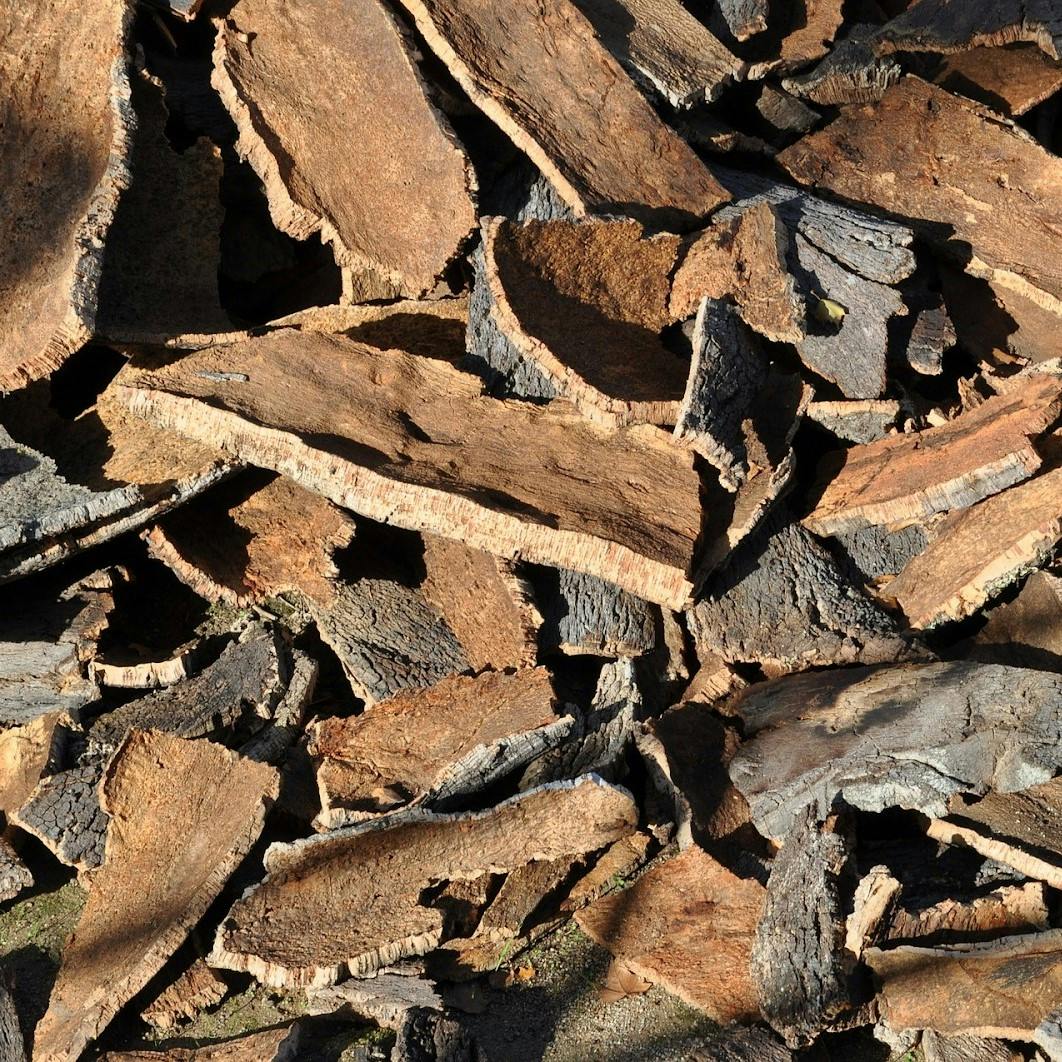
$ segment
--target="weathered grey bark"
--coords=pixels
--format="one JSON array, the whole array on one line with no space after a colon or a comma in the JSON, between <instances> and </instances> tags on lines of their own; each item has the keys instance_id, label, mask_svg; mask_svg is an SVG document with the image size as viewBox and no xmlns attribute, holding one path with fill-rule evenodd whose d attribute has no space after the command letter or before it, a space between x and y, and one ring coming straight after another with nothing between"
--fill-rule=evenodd
<instances>
[{"instance_id":1,"label":"weathered grey bark","mask_svg":"<svg viewBox=\"0 0 1062 1062\"><path fill-rule=\"evenodd\" d=\"M794 815L811 803L826 813L837 799L871 812L897 805L937 817L947 814L948 798L957 793L1013 792L1049 780L1062 766L1062 751L1057 736L1062 725L1062 676L1047 672L968 662L950 662L853 669L788 677L753 687L736 698L733 708L744 721L747 739L730 764L731 778L749 802L754 822L765 835L780 839L788 832Z\"/></svg>"},{"instance_id":2,"label":"weathered grey bark","mask_svg":"<svg viewBox=\"0 0 1062 1062\"><path fill-rule=\"evenodd\" d=\"M891 56L877 54L875 46L873 28L857 26L849 37L839 42L829 55L809 71L784 79L782 83L785 89L799 97L821 105L870 102L881 98L889 86L895 83L902 75L902 67Z\"/></svg>"},{"instance_id":3,"label":"weathered grey bark","mask_svg":"<svg viewBox=\"0 0 1062 1062\"><path fill-rule=\"evenodd\" d=\"M731 1026L727 1031L725 1039L714 1040L695 1050L689 1057L689 1062L790 1062L794 1057L791 1051L768 1031L759 1027L745 1028Z\"/></svg>"},{"instance_id":4,"label":"weathered grey bark","mask_svg":"<svg viewBox=\"0 0 1062 1062\"><path fill-rule=\"evenodd\" d=\"M391 1055L391 1062L481 1062L482 1055L472 1035L457 1022L431 1010L423 1009L412 1009L408 1014L398 1032L397 1040Z\"/></svg>"},{"instance_id":5,"label":"weathered grey bark","mask_svg":"<svg viewBox=\"0 0 1062 1062\"><path fill-rule=\"evenodd\" d=\"M17 1010L8 990L4 985L0 983L0 1057L7 1062L26 1062L25 1044L19 1022Z\"/></svg>"},{"instance_id":6,"label":"weathered grey bark","mask_svg":"<svg viewBox=\"0 0 1062 1062\"><path fill-rule=\"evenodd\" d=\"M257 761L276 765L280 763L288 750L301 734L305 712L313 696L318 674L318 665L314 659L300 650L295 650L289 679L282 697L272 714L270 721L241 748L242 755Z\"/></svg>"},{"instance_id":7,"label":"weathered grey bark","mask_svg":"<svg viewBox=\"0 0 1062 1062\"><path fill-rule=\"evenodd\" d=\"M1012 1062L1015 1056L1013 1046L1001 1040L967 1035L945 1036L931 1029L927 1029L922 1032L920 1043L925 1062Z\"/></svg>"},{"instance_id":8,"label":"weathered grey bark","mask_svg":"<svg viewBox=\"0 0 1062 1062\"><path fill-rule=\"evenodd\" d=\"M309 1013L368 1018L387 1028L400 1029L411 1010L443 1011L443 1001L430 982L423 977L417 969L401 966L392 970L378 973L371 978L349 979L339 984L310 990L307 994Z\"/></svg>"},{"instance_id":9,"label":"weathered grey bark","mask_svg":"<svg viewBox=\"0 0 1062 1062\"><path fill-rule=\"evenodd\" d=\"M28 801L12 818L21 828L34 835L62 862L82 870L92 870L102 865L109 818L100 806L99 786L105 769L106 757L96 757L87 762L42 779Z\"/></svg>"},{"instance_id":10,"label":"weathered grey bark","mask_svg":"<svg viewBox=\"0 0 1062 1062\"><path fill-rule=\"evenodd\" d=\"M330 608L312 608L320 635L338 657L355 694L370 705L404 690L429 686L445 676L465 672L470 667L463 650L449 626L427 603L420 591L384 579L362 579L355 583L338 585Z\"/></svg>"},{"instance_id":11,"label":"weathered grey bark","mask_svg":"<svg viewBox=\"0 0 1062 1062\"><path fill-rule=\"evenodd\" d=\"M768 0L719 0L718 7L720 13L730 31L737 40L743 41L767 28L768 8Z\"/></svg>"},{"instance_id":12,"label":"weathered grey bark","mask_svg":"<svg viewBox=\"0 0 1062 1062\"><path fill-rule=\"evenodd\" d=\"M900 413L900 404L894 400L868 400L864 401L836 401L810 402L806 416L844 442L867 443L883 437L894 427Z\"/></svg>"},{"instance_id":13,"label":"weathered grey bark","mask_svg":"<svg viewBox=\"0 0 1062 1062\"><path fill-rule=\"evenodd\" d=\"M0 837L0 903L13 899L24 889L33 885L33 876L31 872L8 841ZM0 1016L0 1046L3 1046L2 1018ZM6 1057L0 1051L0 1058Z\"/></svg>"},{"instance_id":14,"label":"weathered grey bark","mask_svg":"<svg viewBox=\"0 0 1062 1062\"><path fill-rule=\"evenodd\" d=\"M192 1020L202 1009L216 1005L230 992L227 982L200 958L195 960L179 977L168 985L141 1013L143 1020L154 1028L169 1031L183 1021Z\"/></svg>"},{"instance_id":15,"label":"weathered grey bark","mask_svg":"<svg viewBox=\"0 0 1062 1062\"><path fill-rule=\"evenodd\" d=\"M849 1004L848 971L844 950L845 926L840 880L850 854L845 840L832 826L820 824L816 812L810 809L794 819L783 848L772 864L763 915L758 926L751 956L751 968L765 1018L794 1047L808 1044Z\"/></svg>"},{"instance_id":16,"label":"weathered grey bark","mask_svg":"<svg viewBox=\"0 0 1062 1062\"><path fill-rule=\"evenodd\" d=\"M913 523L896 531L880 524L837 533L830 540L841 559L862 576L864 582L868 583L882 576L895 575L904 568L911 559L923 552L930 540L931 532L927 524Z\"/></svg>"},{"instance_id":17,"label":"weathered grey bark","mask_svg":"<svg viewBox=\"0 0 1062 1062\"><path fill-rule=\"evenodd\" d=\"M942 306L921 310L918 314L905 353L906 360L912 369L923 375L939 375L943 372L942 361L944 352L956 343L956 332L946 309Z\"/></svg>"},{"instance_id":18,"label":"weathered grey bark","mask_svg":"<svg viewBox=\"0 0 1062 1062\"><path fill-rule=\"evenodd\" d=\"M779 134L801 135L809 131L820 119L819 113L785 90L777 88L770 84L765 84L756 105L757 110L761 117Z\"/></svg>"}]
</instances>

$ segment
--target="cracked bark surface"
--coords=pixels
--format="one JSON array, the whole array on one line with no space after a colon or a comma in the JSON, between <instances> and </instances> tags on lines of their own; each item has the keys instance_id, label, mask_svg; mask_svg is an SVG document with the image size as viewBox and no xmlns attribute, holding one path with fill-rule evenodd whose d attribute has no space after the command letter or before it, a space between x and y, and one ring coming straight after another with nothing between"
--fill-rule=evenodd
<instances>
[{"instance_id":1,"label":"cracked bark surface","mask_svg":"<svg viewBox=\"0 0 1062 1062\"><path fill-rule=\"evenodd\" d=\"M34 885L33 874L7 840L0 838L0 902L5 902L14 898L25 889ZM0 1031L0 1048L4 1045L3 1033Z\"/></svg>"}]
</instances>

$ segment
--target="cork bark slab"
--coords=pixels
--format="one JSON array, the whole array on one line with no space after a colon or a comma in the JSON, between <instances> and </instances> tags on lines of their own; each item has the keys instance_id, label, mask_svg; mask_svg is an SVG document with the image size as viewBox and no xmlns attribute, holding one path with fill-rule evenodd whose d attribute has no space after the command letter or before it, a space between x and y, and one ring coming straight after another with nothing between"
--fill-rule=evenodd
<instances>
[{"instance_id":1,"label":"cork bark slab","mask_svg":"<svg viewBox=\"0 0 1062 1062\"><path fill-rule=\"evenodd\" d=\"M566 0L549 0L546 6L527 0L501 8L487 0L413 0L405 5L424 38L473 101L540 169L575 213L616 212L639 218L690 224L729 198L691 149L663 123L598 38L590 21Z\"/></svg>"},{"instance_id":2,"label":"cork bark slab","mask_svg":"<svg viewBox=\"0 0 1062 1062\"><path fill-rule=\"evenodd\" d=\"M892 912L882 935L890 943L912 943L923 946L1048 929L1050 921L1046 903L1045 888L1042 883L1030 881L1023 885L1005 885L969 899L947 898L929 906L906 908L901 904Z\"/></svg>"},{"instance_id":3,"label":"cork bark slab","mask_svg":"<svg viewBox=\"0 0 1062 1062\"><path fill-rule=\"evenodd\" d=\"M944 425L919 432L893 436L845 451L843 466L830 481L811 514L803 522L816 534L832 534L874 525L911 523L945 510L964 508L1029 477L1041 464L1041 458L1031 440L1045 431L1062 411L1062 379L1033 375L1007 394L996 396Z\"/></svg>"},{"instance_id":4,"label":"cork bark slab","mask_svg":"<svg viewBox=\"0 0 1062 1062\"><path fill-rule=\"evenodd\" d=\"M766 29L769 10L768 0L720 0L718 7L721 15L734 38L739 41L743 41Z\"/></svg>"},{"instance_id":5,"label":"cork bark slab","mask_svg":"<svg viewBox=\"0 0 1062 1062\"><path fill-rule=\"evenodd\" d=\"M843 0L803 0L798 4L788 5L779 10L787 13L791 21L779 46L777 58L752 64L748 71L748 79L758 79L775 72L783 72L799 68L826 54L843 20Z\"/></svg>"},{"instance_id":6,"label":"cork bark slab","mask_svg":"<svg viewBox=\"0 0 1062 1062\"><path fill-rule=\"evenodd\" d=\"M395 972L381 972L371 978L348 980L338 985L325 987L308 992L309 1012L313 1014L332 1015L337 1013L371 1019L386 1028L399 1029L410 1011L416 1009L443 1010L443 1001L429 981L413 972L398 967Z\"/></svg>"},{"instance_id":7,"label":"cork bark slab","mask_svg":"<svg viewBox=\"0 0 1062 1062\"><path fill-rule=\"evenodd\" d=\"M0 156L0 215L9 220L9 230L0 253L0 391L16 388L50 373L89 339L93 331L103 242L112 221L120 192L127 186L133 120L127 66L127 30L133 15L127 0L105 0L84 11L39 0L6 8L0 18L0 38L5 42L0 64L0 97L3 101L4 146Z\"/></svg>"},{"instance_id":8,"label":"cork bark slab","mask_svg":"<svg viewBox=\"0 0 1062 1062\"><path fill-rule=\"evenodd\" d=\"M598 900L576 915L577 922L588 935L642 977L657 984L719 1022L757 1018L758 1001L748 966L756 927L764 902L764 889L758 882L739 879L695 846L647 872L631 887Z\"/></svg>"},{"instance_id":9,"label":"cork bark slab","mask_svg":"<svg viewBox=\"0 0 1062 1062\"><path fill-rule=\"evenodd\" d=\"M10 1062L26 1062L25 1045L23 1034L20 1026L18 1010L6 987L0 987L0 1050Z\"/></svg>"},{"instance_id":10,"label":"cork bark slab","mask_svg":"<svg viewBox=\"0 0 1062 1062\"><path fill-rule=\"evenodd\" d=\"M1062 577L1046 572L1034 572L1029 577L1015 600L989 611L987 623L976 635L970 651L974 658L991 662L1054 669L1062 662Z\"/></svg>"},{"instance_id":11,"label":"cork bark slab","mask_svg":"<svg viewBox=\"0 0 1062 1062\"><path fill-rule=\"evenodd\" d=\"M216 1005L228 995L229 987L222 977L208 966L203 959L196 959L178 978L165 988L141 1014L142 1019L154 1028L165 1031L172 1029L183 1021L191 1021L203 1009Z\"/></svg>"},{"instance_id":12,"label":"cork bark slab","mask_svg":"<svg viewBox=\"0 0 1062 1062\"><path fill-rule=\"evenodd\" d=\"M672 106L680 109L714 101L727 85L742 75L746 66L676 0L624 0L620 4L607 0L576 0L576 6L589 19L601 41L637 82L651 92L656 92Z\"/></svg>"},{"instance_id":13,"label":"cork bark slab","mask_svg":"<svg viewBox=\"0 0 1062 1062\"><path fill-rule=\"evenodd\" d=\"M883 1017L893 1029L929 1028L947 1035L968 1034L1031 1041L1039 1024L1056 1008L1062 991L1062 931L1050 930L1044 933L1020 935L982 943L936 948L900 947L888 950L870 949L863 955L881 986L877 1000Z\"/></svg>"},{"instance_id":14,"label":"cork bark slab","mask_svg":"<svg viewBox=\"0 0 1062 1062\"><path fill-rule=\"evenodd\" d=\"M432 881L468 881L486 872L503 873L530 862L595 851L633 831L638 810L627 793L591 777L572 783L540 787L483 812L439 816L415 808L310 839L271 846L266 855L267 878L238 901L220 926L210 961L216 967L248 971L264 983L281 986L318 986L333 983L346 971L363 976L400 958L425 953L440 943L444 931L442 912L418 903L422 890Z\"/></svg>"},{"instance_id":15,"label":"cork bark slab","mask_svg":"<svg viewBox=\"0 0 1062 1062\"><path fill-rule=\"evenodd\" d=\"M767 837L782 838L799 809L814 802L824 814L839 796L850 805L874 812L896 805L939 817L946 814L948 797L956 793L1012 792L1050 779L1062 763L1053 735L1062 717L1062 677L1048 672L963 661L853 669L793 676L758 685L739 695L732 708L743 719L748 739L731 761L730 776L749 802L755 824Z\"/></svg>"},{"instance_id":16,"label":"cork bark slab","mask_svg":"<svg viewBox=\"0 0 1062 1062\"><path fill-rule=\"evenodd\" d=\"M25 889L33 885L34 881L32 873L8 841L0 838L0 902L6 902L16 897ZM3 1037L0 1033L0 1047L3 1047Z\"/></svg>"},{"instance_id":17,"label":"cork bark slab","mask_svg":"<svg viewBox=\"0 0 1062 1062\"><path fill-rule=\"evenodd\" d=\"M103 1030L125 1002L138 992L163 965L223 888L227 878L258 837L268 806L277 793L277 776L271 768L249 762L209 742L191 742L158 733L137 731L130 735L111 766L103 786L104 807L112 821L108 831L106 864L89 879L89 897L71 942L67 945L46 1013L36 1030L34 1057L44 1062L76 1059Z\"/></svg>"},{"instance_id":18,"label":"cork bark slab","mask_svg":"<svg viewBox=\"0 0 1062 1062\"><path fill-rule=\"evenodd\" d=\"M701 521L698 478L690 456L675 449L652 427L605 430L587 422L573 410L482 397L477 380L442 362L371 348L342 338L281 330L252 341L198 351L157 370L128 368L119 377L118 391L132 412L157 425L211 442L276 471L356 512L397 526L444 535L496 554L590 572L656 602L680 608L692 591L691 572ZM605 468L612 470L608 482L600 481ZM218 379L220 371L242 375Z\"/></svg>"},{"instance_id":19,"label":"cork bark slab","mask_svg":"<svg viewBox=\"0 0 1062 1062\"><path fill-rule=\"evenodd\" d=\"M593 220L513 223L499 218L483 222L485 296L490 300L489 315L511 351L553 396L568 397L585 416L604 424L673 424L686 373L681 360L663 345L659 332L669 321L667 303L669 278L678 248L678 237L665 234L646 239L638 222ZM477 344L471 351L497 372L508 367L492 357L491 344Z\"/></svg>"},{"instance_id":20,"label":"cork bark slab","mask_svg":"<svg viewBox=\"0 0 1062 1062\"><path fill-rule=\"evenodd\" d=\"M572 725L571 717L562 720L554 713L555 701L548 673L542 667L508 674L485 672L475 677L454 676L423 690L404 693L380 702L357 717L322 719L310 727L309 753L317 762L317 779L323 809L316 823L327 830L409 804L429 803L436 806L449 800L484 788L565 738Z\"/></svg>"},{"instance_id":21,"label":"cork bark slab","mask_svg":"<svg viewBox=\"0 0 1062 1062\"><path fill-rule=\"evenodd\" d=\"M63 717L58 711L42 716L22 726L12 727L0 732L0 811L8 815L20 808L32 793L45 769L62 749L62 731L57 729Z\"/></svg>"},{"instance_id":22,"label":"cork bark slab","mask_svg":"<svg viewBox=\"0 0 1062 1062\"><path fill-rule=\"evenodd\" d=\"M880 592L901 609L912 627L925 628L968 617L1030 570L1048 560L1062 535L1062 469L1055 469L947 517L940 526L932 543Z\"/></svg>"},{"instance_id":23,"label":"cork bark slab","mask_svg":"<svg viewBox=\"0 0 1062 1062\"><path fill-rule=\"evenodd\" d=\"M1052 224L1062 206L1062 163L1028 135L985 108L909 75L890 88L879 103L845 108L837 120L779 154L778 161L798 181L923 222L930 236L945 225L948 238L972 249L966 270L1057 314L1062 312L1062 269L1059 264L1062 241ZM994 159L992 168L958 164L972 155ZM898 139L909 145L909 150L896 152ZM1014 231L1026 233L1027 238L1015 242Z\"/></svg>"},{"instance_id":24,"label":"cork bark slab","mask_svg":"<svg viewBox=\"0 0 1062 1062\"><path fill-rule=\"evenodd\" d=\"M977 47L948 56L933 80L950 91L975 98L1010 116L1020 116L1062 88L1062 66L1034 44L1023 44L1010 47Z\"/></svg>"},{"instance_id":25,"label":"cork bark slab","mask_svg":"<svg viewBox=\"0 0 1062 1062\"><path fill-rule=\"evenodd\" d=\"M349 272L355 300L420 295L429 291L475 226L474 175L447 122L431 103L412 53L392 13L378 0L311 0L294 8L278 0L241 0L218 25L212 80L239 129L238 149L263 179L276 226L299 239L317 231L334 246L338 262Z\"/></svg>"},{"instance_id":26,"label":"cork bark slab","mask_svg":"<svg viewBox=\"0 0 1062 1062\"><path fill-rule=\"evenodd\" d=\"M807 417L839 439L847 442L868 443L884 437L895 427L900 414L900 405L897 400L880 400L811 402L808 407Z\"/></svg>"},{"instance_id":27,"label":"cork bark slab","mask_svg":"<svg viewBox=\"0 0 1062 1062\"><path fill-rule=\"evenodd\" d=\"M161 1051L148 1051L110 1052L100 1057L100 1062L296 1062L300 1055L300 1028L298 1024L269 1029L199 1047L171 1047Z\"/></svg>"}]
</instances>

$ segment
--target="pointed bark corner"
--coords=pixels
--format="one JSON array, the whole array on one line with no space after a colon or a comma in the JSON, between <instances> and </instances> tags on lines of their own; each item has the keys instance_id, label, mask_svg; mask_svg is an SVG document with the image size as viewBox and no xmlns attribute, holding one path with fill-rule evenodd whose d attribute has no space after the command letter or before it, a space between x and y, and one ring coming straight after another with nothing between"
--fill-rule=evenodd
<instances>
[{"instance_id":1,"label":"pointed bark corner","mask_svg":"<svg viewBox=\"0 0 1062 1062\"><path fill-rule=\"evenodd\" d=\"M444 535L496 554L590 572L657 603L681 608L691 594L695 549L700 533L699 481L691 456L673 447L662 432L648 426L608 430L589 423L568 407L545 408L482 396L478 380L442 362L371 348L344 338L280 330L250 341L192 352L164 367L124 369L117 392L133 413L163 427L213 443L282 473L355 512L402 527ZM604 467L613 470L606 489L588 491Z\"/></svg>"},{"instance_id":2,"label":"pointed bark corner","mask_svg":"<svg viewBox=\"0 0 1062 1062\"><path fill-rule=\"evenodd\" d=\"M858 960L867 948L875 945L886 936L889 921L902 889L901 884L884 865L875 865L859 881L854 892L851 911L846 919L844 949Z\"/></svg>"},{"instance_id":3,"label":"pointed bark corner","mask_svg":"<svg viewBox=\"0 0 1062 1062\"><path fill-rule=\"evenodd\" d=\"M896 805L939 817L947 813L947 800L956 793L1012 792L1049 779L1062 767L1062 752L1049 736L1062 720L1062 676L1034 670L968 662L950 662L851 669L791 676L756 686L737 696L732 706L745 725L747 738L730 765L731 778L749 802L755 826L767 837L783 839L795 814L812 803L825 815L838 797L854 807L876 812Z\"/></svg>"},{"instance_id":4,"label":"pointed bark corner","mask_svg":"<svg viewBox=\"0 0 1062 1062\"><path fill-rule=\"evenodd\" d=\"M840 471L830 480L815 509L802 522L813 533L827 535L878 525L913 523L945 510L965 508L1028 478L1043 464L1034 442L1057 419L1062 407L1062 378L1033 374L1007 394L995 396L944 425L918 432L893 436L847 450Z\"/></svg>"},{"instance_id":5,"label":"pointed bark corner","mask_svg":"<svg viewBox=\"0 0 1062 1062\"><path fill-rule=\"evenodd\" d=\"M169 1031L181 1023L194 1019L201 1010L219 1004L229 993L229 987L225 980L201 959L196 959L178 978L169 985L143 1010L141 1017L149 1026L162 1031Z\"/></svg>"},{"instance_id":6,"label":"pointed bark corner","mask_svg":"<svg viewBox=\"0 0 1062 1062\"><path fill-rule=\"evenodd\" d=\"M575 916L581 929L639 975L660 986L721 1023L758 1017L758 1001L749 966L756 926L764 904L765 890L758 882L739 879L698 848L693 847L648 871L629 889L600 898ZM706 910L713 912L710 919L703 918Z\"/></svg>"},{"instance_id":7,"label":"pointed bark corner","mask_svg":"<svg viewBox=\"0 0 1062 1062\"><path fill-rule=\"evenodd\" d=\"M509 674L485 672L475 677L454 676L425 689L405 692L378 703L358 717L323 719L311 725L309 751L316 762L322 810L315 824L326 829L347 825L405 805L426 803L434 807L445 807L448 801L483 789L565 739L573 724L571 717L559 718L554 711L555 699L547 671L538 668Z\"/></svg>"},{"instance_id":8,"label":"pointed bark corner","mask_svg":"<svg viewBox=\"0 0 1062 1062\"><path fill-rule=\"evenodd\" d=\"M676 0L623 0L619 4L603 0L575 0L575 5L590 22L602 43L637 82L651 93L656 92L673 107L683 109L714 101L726 87L743 75L746 65L731 52L693 15Z\"/></svg>"},{"instance_id":9,"label":"pointed bark corner","mask_svg":"<svg viewBox=\"0 0 1062 1062\"><path fill-rule=\"evenodd\" d=\"M529 931L532 917L548 898L554 895L578 867L578 857L564 856L555 860L533 862L510 872L484 913L474 936L496 941L515 940Z\"/></svg>"},{"instance_id":10,"label":"pointed bark corner","mask_svg":"<svg viewBox=\"0 0 1062 1062\"><path fill-rule=\"evenodd\" d=\"M1057 468L948 516L937 530L933 542L880 591L880 595L902 609L911 627L922 629L967 618L1029 571L1049 560L1062 536L1062 514L1058 500L1062 497L1062 468Z\"/></svg>"},{"instance_id":11,"label":"pointed bark corner","mask_svg":"<svg viewBox=\"0 0 1062 1062\"><path fill-rule=\"evenodd\" d=\"M845 578L831 554L800 526L771 521L737 548L728 564L707 582L702 599L687 614L698 654L712 654L728 662L761 664L770 677L807 668L895 662L910 658L914 651L891 617Z\"/></svg>"},{"instance_id":12,"label":"pointed bark corner","mask_svg":"<svg viewBox=\"0 0 1062 1062\"><path fill-rule=\"evenodd\" d=\"M903 946L887 950L869 949L863 956L881 986L877 998L880 1013L893 1029L930 1029L948 1036L961 1035L987 1036L1029 1042L1035 1040L1038 1027L1056 1010L1062 989L1062 931L1057 930L1007 937L982 943L960 944L931 948Z\"/></svg>"},{"instance_id":13,"label":"pointed bark corner","mask_svg":"<svg viewBox=\"0 0 1062 1062\"><path fill-rule=\"evenodd\" d=\"M89 896L73 938L65 950L46 1013L36 1030L34 1058L44 1062L75 1059L106 1027L118 1010L156 974L221 891L228 877L259 836L268 807L277 794L277 775L271 768L249 762L209 742L191 742L155 732L135 731L124 741L103 782L103 807L111 818L105 864L88 879Z\"/></svg>"},{"instance_id":14,"label":"pointed bark corner","mask_svg":"<svg viewBox=\"0 0 1062 1062\"><path fill-rule=\"evenodd\" d=\"M470 0L411 0L405 5L425 40L476 105L537 165L563 199L577 214L616 211L641 219L690 225L729 197L688 145L665 125L596 36L592 24L568 0L558 0L544 16L541 6L528 0L501 9Z\"/></svg>"},{"instance_id":15,"label":"pointed bark corner","mask_svg":"<svg viewBox=\"0 0 1062 1062\"><path fill-rule=\"evenodd\" d=\"M179 579L209 601L245 607L287 591L325 605L333 598L336 570L331 558L335 551L350 544L355 534L354 521L318 494L306 490L283 477L251 473L231 481L222 488L181 508L143 535L150 554L170 567Z\"/></svg>"},{"instance_id":16,"label":"pointed bark corner","mask_svg":"<svg viewBox=\"0 0 1062 1062\"><path fill-rule=\"evenodd\" d=\"M0 36L5 43L0 65L0 84L5 105L0 214L11 222L0 257L0 392L17 388L50 373L92 336L104 240L115 214L119 195L129 182L128 164L134 120L131 106L127 47L133 7L125 0L102 0L84 12L38 0L6 9L0 19Z\"/></svg>"},{"instance_id":17,"label":"pointed bark corner","mask_svg":"<svg viewBox=\"0 0 1062 1062\"><path fill-rule=\"evenodd\" d=\"M842 441L866 444L885 437L895 426L900 414L900 405L897 400L879 400L810 402L807 411L807 417Z\"/></svg>"},{"instance_id":18,"label":"pointed bark corner","mask_svg":"<svg viewBox=\"0 0 1062 1062\"><path fill-rule=\"evenodd\" d=\"M768 199L755 199L726 208L712 225L688 238L673 278L669 302L670 315L677 321L694 315L705 295L713 299L733 298L745 323L770 340L799 343L805 336L804 307L797 294L786 260L790 240L787 229L774 205Z\"/></svg>"},{"instance_id":19,"label":"pointed bark corner","mask_svg":"<svg viewBox=\"0 0 1062 1062\"><path fill-rule=\"evenodd\" d=\"M338 831L288 844L273 844L266 854L267 878L239 899L219 928L210 963L221 968L248 971L264 983L276 986L320 986L334 983L346 971L362 977L403 957L424 954L441 942L444 925L442 911L419 905L420 892L432 881L468 880L485 872L503 873L532 861L589 853L633 831L638 811L628 793L588 776L576 782L542 786L484 812L438 815L414 808Z\"/></svg>"},{"instance_id":20,"label":"pointed bark corner","mask_svg":"<svg viewBox=\"0 0 1062 1062\"><path fill-rule=\"evenodd\" d=\"M505 343L483 342L494 331L474 330L471 355L499 380L492 389L517 395L522 372L538 381L530 398L540 391L570 399L584 415L605 425L674 423L685 375L680 358L665 347L659 332L670 322L667 306L669 280L680 240L668 233L646 238L639 223L629 220L593 220L514 223L500 217L483 221L483 272L476 280L484 289L475 295Z\"/></svg>"},{"instance_id":21,"label":"pointed bark corner","mask_svg":"<svg viewBox=\"0 0 1062 1062\"><path fill-rule=\"evenodd\" d=\"M777 160L799 182L825 188L834 194L924 223L926 234L967 257L966 271L1056 314L1062 314L1062 277L1057 268L1062 239L1051 223L1062 207L1062 162L1024 132L983 107L908 75L889 89L879 103L845 108L834 122L782 152ZM951 166L941 170L938 159L970 157L971 152L994 160L992 168ZM986 209L970 210L970 201L982 202ZM896 152L897 136L910 148ZM1015 230L1028 235L1015 242Z\"/></svg>"},{"instance_id":22,"label":"pointed bark corner","mask_svg":"<svg viewBox=\"0 0 1062 1062\"><path fill-rule=\"evenodd\" d=\"M719 11L729 30L736 40L744 41L768 28L768 0L720 0Z\"/></svg>"},{"instance_id":23,"label":"pointed bark corner","mask_svg":"<svg viewBox=\"0 0 1062 1062\"><path fill-rule=\"evenodd\" d=\"M796 818L784 844L772 864L762 916L757 927L750 967L764 1017L792 1048L809 1044L851 1005L851 991L848 984L851 962L844 949L846 930L841 880L851 854L849 843L831 820L821 825L811 810Z\"/></svg>"},{"instance_id":24,"label":"pointed bark corner","mask_svg":"<svg viewBox=\"0 0 1062 1062\"><path fill-rule=\"evenodd\" d=\"M1062 662L1062 577L1040 570L1031 574L1014 600L989 611L987 623L975 636L970 652L973 658L987 662L1057 669Z\"/></svg>"},{"instance_id":25,"label":"pointed bark corner","mask_svg":"<svg viewBox=\"0 0 1062 1062\"><path fill-rule=\"evenodd\" d=\"M241 0L218 25L212 81L239 129L238 152L249 161L264 182L273 220L281 230L303 240L316 231L331 244L349 279L354 301L422 295L431 289L475 227L474 173L449 124L431 101L405 34L392 14L379 0L314 0L301 4L297 20L276 0ZM312 62L315 77L306 78L306 62Z\"/></svg>"}]
</instances>

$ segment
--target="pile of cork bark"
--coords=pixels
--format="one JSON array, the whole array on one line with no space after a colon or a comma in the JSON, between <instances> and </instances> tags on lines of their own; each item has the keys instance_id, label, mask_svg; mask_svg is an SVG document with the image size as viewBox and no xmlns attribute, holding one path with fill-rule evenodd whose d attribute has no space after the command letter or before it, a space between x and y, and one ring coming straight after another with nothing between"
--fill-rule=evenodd
<instances>
[{"instance_id":1,"label":"pile of cork bark","mask_svg":"<svg viewBox=\"0 0 1062 1062\"><path fill-rule=\"evenodd\" d=\"M0 1060L525 1059L1062 1059L1062 427L1062 4L1057 0L187 0L0 3L0 687ZM673 997L714 1031L586 1049L551 1033L524 1047L510 1001L537 998L536 950L575 933L612 956L591 1005L596 1021ZM25 907L61 885L84 903L43 979L26 982L4 934ZM295 1001L285 1017L226 1040L186 1032L235 994L261 990Z\"/></svg>"}]
</instances>

